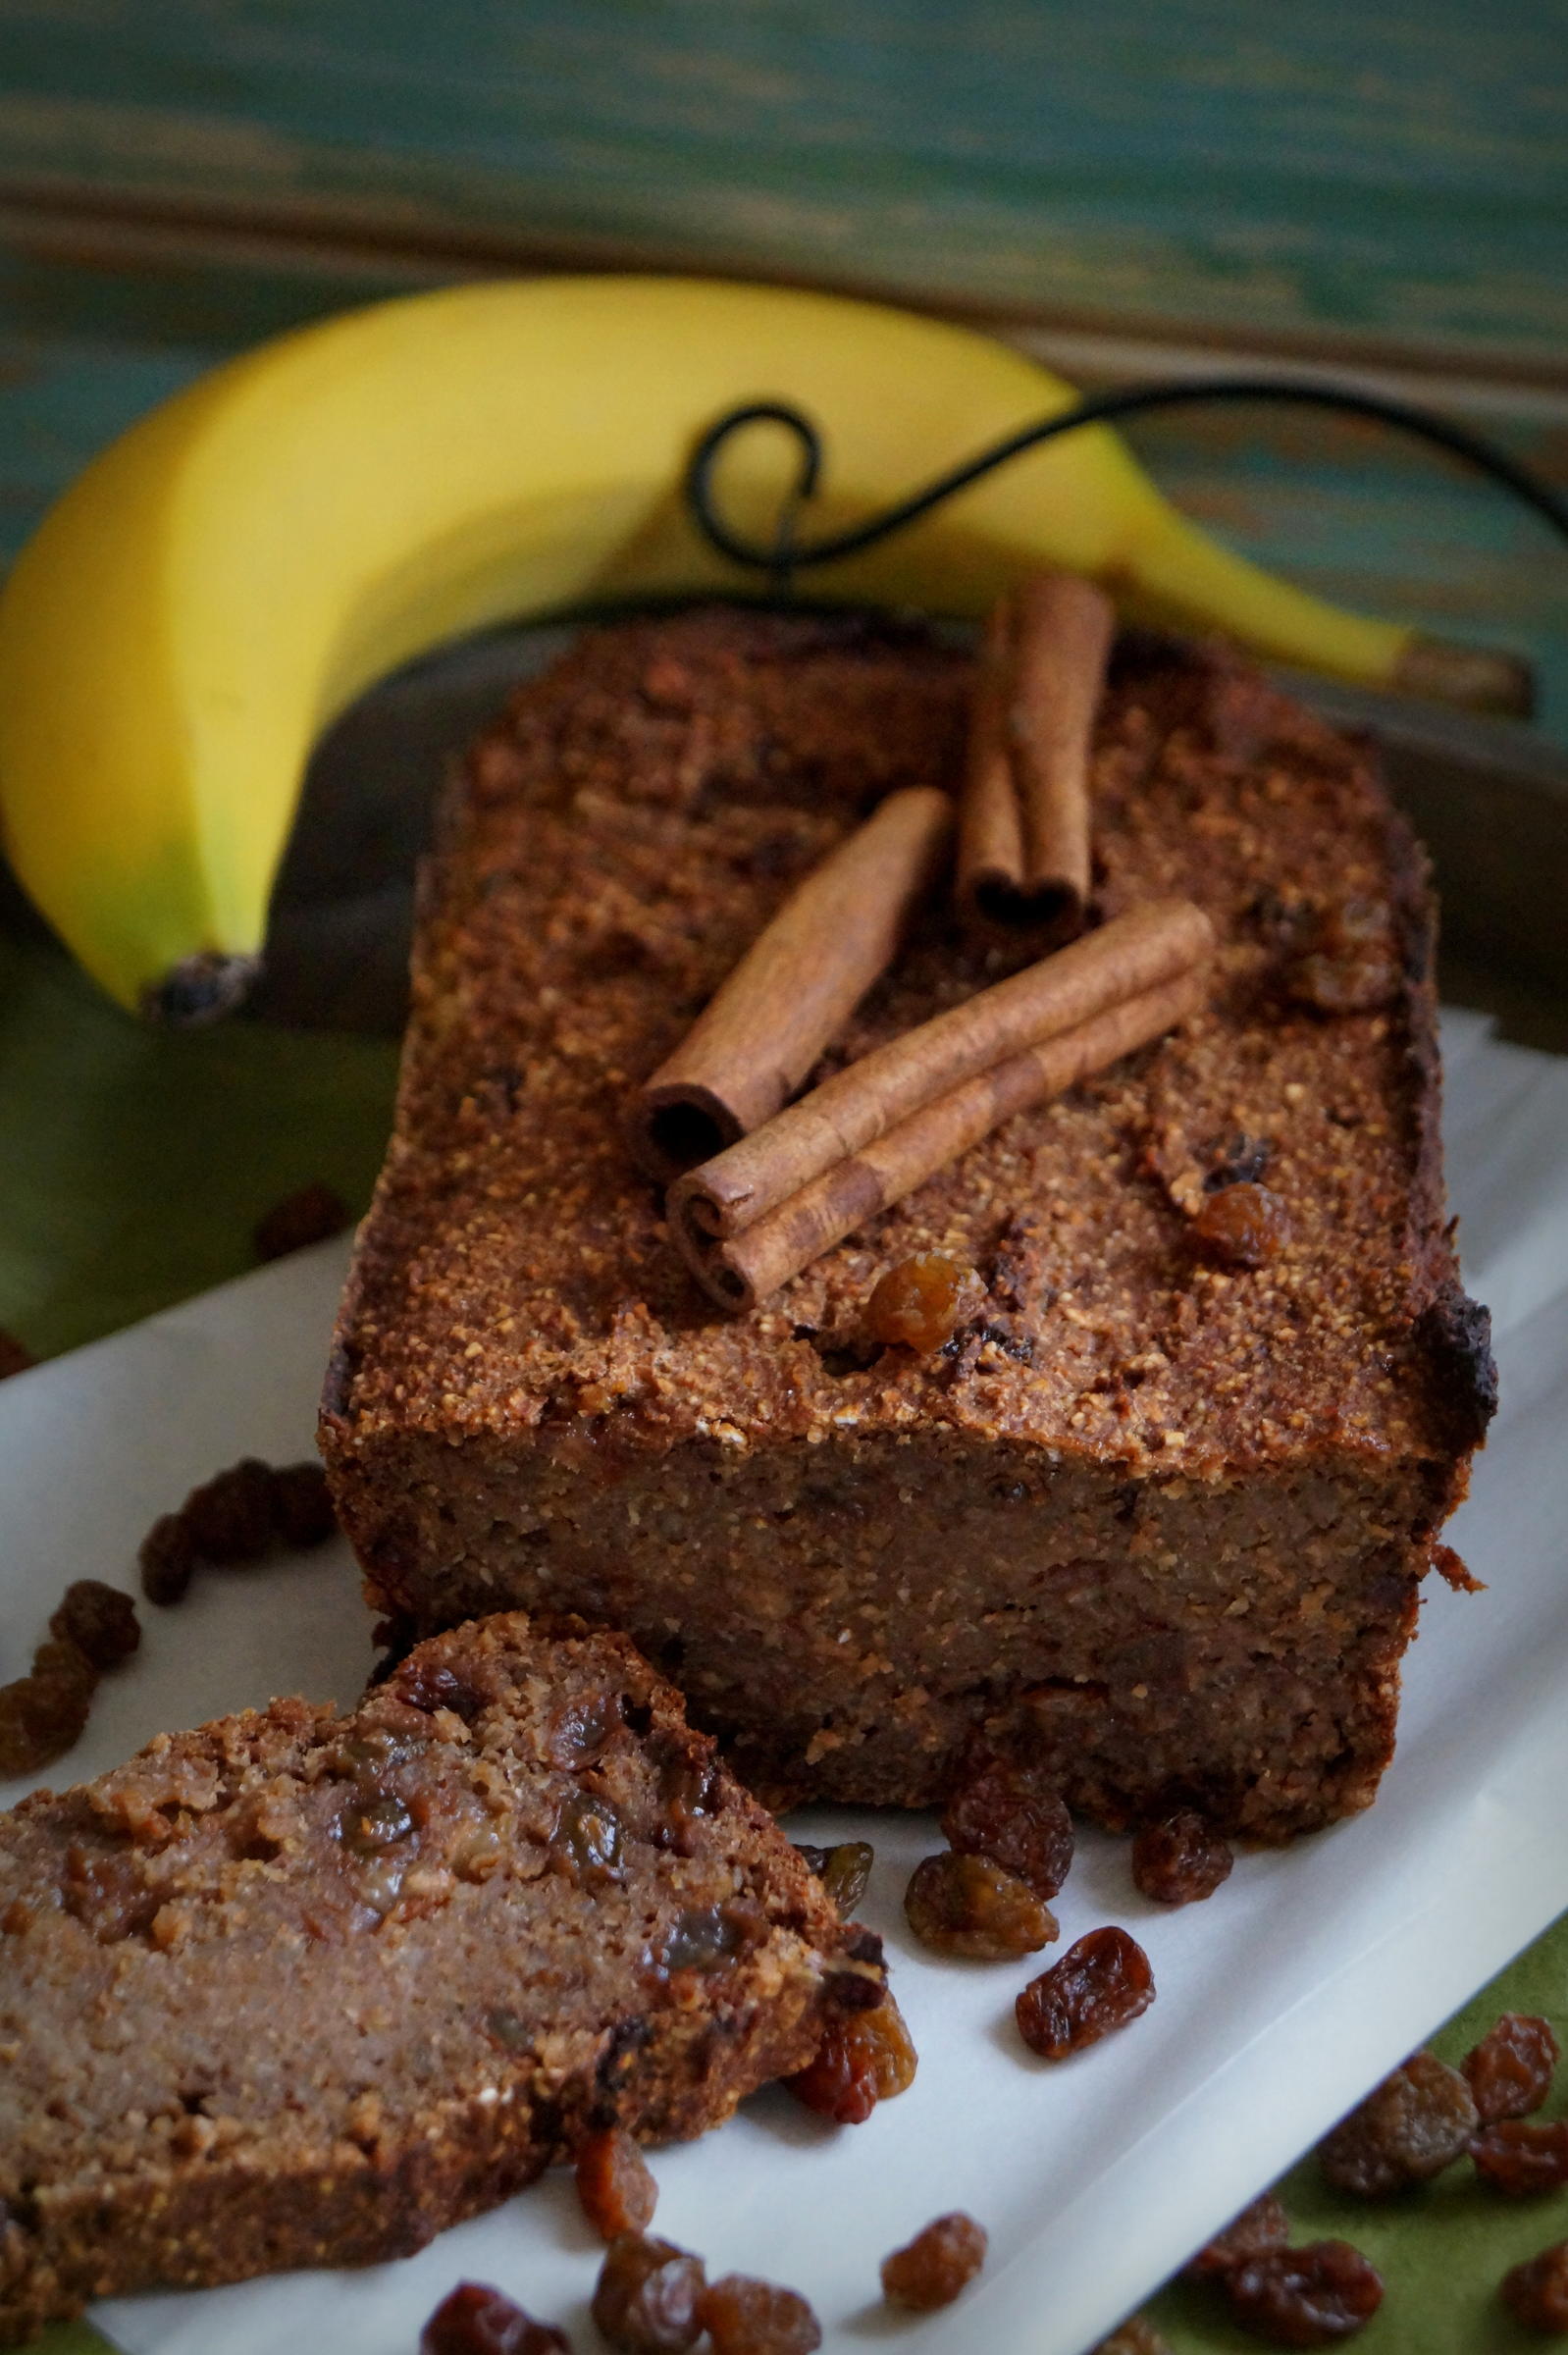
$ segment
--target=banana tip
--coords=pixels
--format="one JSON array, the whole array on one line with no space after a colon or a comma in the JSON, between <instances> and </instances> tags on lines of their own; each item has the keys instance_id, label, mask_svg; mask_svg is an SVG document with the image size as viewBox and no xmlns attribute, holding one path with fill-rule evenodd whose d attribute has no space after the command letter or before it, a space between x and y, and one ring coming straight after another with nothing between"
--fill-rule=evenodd
<instances>
[{"instance_id":1,"label":"banana tip","mask_svg":"<svg viewBox=\"0 0 1568 2355\"><path fill-rule=\"evenodd\" d=\"M140 1011L149 1020L166 1027L188 1028L209 1024L235 1012L248 996L262 970L259 957L202 950L181 961L157 981L146 985L140 996Z\"/></svg>"},{"instance_id":2,"label":"banana tip","mask_svg":"<svg viewBox=\"0 0 1568 2355\"><path fill-rule=\"evenodd\" d=\"M1414 634L1400 653L1388 683L1395 691L1462 707L1526 719L1533 717L1536 706L1536 677L1531 664L1521 657L1493 649L1475 647L1435 636Z\"/></svg>"}]
</instances>

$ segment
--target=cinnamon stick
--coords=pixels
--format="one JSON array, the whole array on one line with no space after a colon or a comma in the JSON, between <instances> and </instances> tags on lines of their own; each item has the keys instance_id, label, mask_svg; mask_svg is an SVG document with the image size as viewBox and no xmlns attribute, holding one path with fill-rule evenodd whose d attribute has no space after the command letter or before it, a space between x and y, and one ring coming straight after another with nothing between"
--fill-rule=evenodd
<instances>
[{"instance_id":1,"label":"cinnamon stick","mask_svg":"<svg viewBox=\"0 0 1568 2355\"><path fill-rule=\"evenodd\" d=\"M670 1220L691 1252L751 1226L825 1172L858 1153L923 1106L1028 1046L1066 1032L1207 961L1217 945L1210 918L1192 902L1172 899L1139 908L898 1037L835 1075L760 1128L677 1180L669 1196Z\"/></svg>"},{"instance_id":2,"label":"cinnamon stick","mask_svg":"<svg viewBox=\"0 0 1568 2355\"><path fill-rule=\"evenodd\" d=\"M961 912L973 928L1009 936L1070 937L1081 927L1091 886L1089 766L1092 734L1115 626L1114 606L1095 585L1073 574L1041 574L1027 578L998 603L987 625L976 680L961 821L958 893Z\"/></svg>"},{"instance_id":3,"label":"cinnamon stick","mask_svg":"<svg viewBox=\"0 0 1568 2355\"><path fill-rule=\"evenodd\" d=\"M767 1121L794 1093L857 1003L892 961L912 912L938 872L953 824L953 803L935 788L915 787L894 793L798 887L727 978L678 1049L635 1095L626 1123L627 1142L640 1167L666 1182Z\"/></svg>"},{"instance_id":4,"label":"cinnamon stick","mask_svg":"<svg viewBox=\"0 0 1568 2355\"><path fill-rule=\"evenodd\" d=\"M1045 1039L974 1075L887 1131L862 1151L839 1162L742 1231L724 1240L697 1238L678 1224L673 1230L695 1277L717 1305L733 1314L746 1312L865 1221L917 1186L1017 1113L1046 1100L1166 1031L1204 1002L1206 976L1196 968L1111 1008L1064 1033Z\"/></svg>"}]
</instances>

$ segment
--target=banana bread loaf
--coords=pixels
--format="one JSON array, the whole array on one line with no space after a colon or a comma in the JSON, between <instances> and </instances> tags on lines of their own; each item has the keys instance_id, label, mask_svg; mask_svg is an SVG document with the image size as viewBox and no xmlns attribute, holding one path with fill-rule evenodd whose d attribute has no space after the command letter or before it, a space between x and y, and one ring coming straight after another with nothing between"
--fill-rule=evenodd
<instances>
[{"instance_id":1,"label":"banana bread loaf","mask_svg":"<svg viewBox=\"0 0 1568 2355\"><path fill-rule=\"evenodd\" d=\"M1368 1804L1392 1748L1400 1660L1440 1526L1460 1494L1494 1396L1485 1315L1460 1290L1441 1195L1431 903L1423 858L1385 797L1373 759L1228 655L1128 636L1115 654L1092 768L1099 915L1176 893L1201 902L1224 942L1212 1005L1161 1043L1005 1128L738 1321L720 1318L690 1287L617 1117L802 873L893 787L959 784L970 661L962 651L889 622L706 611L588 634L473 750L427 877L395 1134L343 1304L321 1431L335 1496L376 1599L428 1627L509 1602L567 1607L632 1631L765 1797L926 1804L943 1797L971 1739L1019 1748L1056 1774L1072 1805L1115 1826L1174 1804L1196 1805L1228 1830L1280 1839ZM1006 956L966 946L939 905L822 1067L860 1054L1008 969ZM880 1276L924 1252L975 1270L965 1324L937 1350L875 1343L862 1311Z\"/></svg>"},{"instance_id":2,"label":"banana bread loaf","mask_svg":"<svg viewBox=\"0 0 1568 2355\"><path fill-rule=\"evenodd\" d=\"M518 2189L591 2130L617 2122L647 2140L691 2136L726 2117L743 2094L811 2059L829 2014L880 2000L878 1941L839 1918L795 1852L685 1723L678 1697L619 1636L536 1632L522 1615L500 1615L419 1647L352 1717L291 1700L154 1743L125 1767L61 1797L41 1792L0 1822L0 2343L17 2343L94 2298L153 2283L211 2284L273 2270L395 2257Z\"/></svg>"}]
</instances>

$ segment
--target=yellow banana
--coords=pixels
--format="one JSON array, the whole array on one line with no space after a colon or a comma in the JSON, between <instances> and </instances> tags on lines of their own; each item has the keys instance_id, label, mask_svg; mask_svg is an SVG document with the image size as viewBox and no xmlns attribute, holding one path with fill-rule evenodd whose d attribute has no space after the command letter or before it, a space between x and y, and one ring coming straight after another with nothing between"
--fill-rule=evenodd
<instances>
[{"instance_id":1,"label":"yellow banana","mask_svg":"<svg viewBox=\"0 0 1568 2355\"><path fill-rule=\"evenodd\" d=\"M314 737L365 685L416 653L506 618L656 592L756 589L692 531L676 490L696 435L722 409L769 395L804 407L825 431L830 461L811 529L856 521L1010 429L1075 398L1071 389L1000 342L893 309L811 293L674 279L559 279L460 288L365 308L258 347L162 405L103 453L60 499L19 560L0 602L0 816L16 871L84 966L121 1004L176 1016L211 1011L237 993L261 949L269 897ZM1231 634L1262 654L1377 685L1392 682L1424 645L1410 631L1334 609L1221 550L1167 504L1109 429L1093 428L1039 448L875 550L811 576L811 594L974 615L1022 565L1045 562L1098 576L1129 609ZM723 462L725 511L763 537L796 463L784 436L758 430Z\"/></svg>"}]
</instances>

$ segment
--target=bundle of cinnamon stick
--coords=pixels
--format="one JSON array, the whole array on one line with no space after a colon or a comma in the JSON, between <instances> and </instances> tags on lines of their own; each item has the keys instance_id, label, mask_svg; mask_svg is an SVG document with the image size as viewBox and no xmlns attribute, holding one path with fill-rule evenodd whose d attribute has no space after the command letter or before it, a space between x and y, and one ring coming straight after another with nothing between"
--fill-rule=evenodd
<instances>
[{"instance_id":1,"label":"bundle of cinnamon stick","mask_svg":"<svg viewBox=\"0 0 1568 2355\"><path fill-rule=\"evenodd\" d=\"M724 984L680 1048L636 1095L627 1137L639 1164L667 1183L670 1230L699 1283L721 1309L740 1314L1019 1112L1041 1102L1162 1034L1202 1004L1217 937L1196 905L1173 899L1136 910L1076 939L1088 910L1091 877L1089 756L1113 626L1109 602L1086 582L1052 575L1023 583L993 614L974 694L955 880L960 914L978 931L1066 937L1069 944L859 1060L793 1104L788 1101L865 991L893 961L913 914L941 869L955 819L947 796L926 787L896 793L796 891Z\"/></svg>"}]
</instances>

